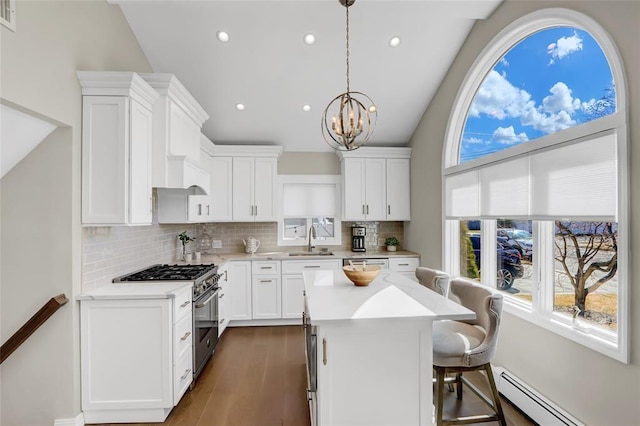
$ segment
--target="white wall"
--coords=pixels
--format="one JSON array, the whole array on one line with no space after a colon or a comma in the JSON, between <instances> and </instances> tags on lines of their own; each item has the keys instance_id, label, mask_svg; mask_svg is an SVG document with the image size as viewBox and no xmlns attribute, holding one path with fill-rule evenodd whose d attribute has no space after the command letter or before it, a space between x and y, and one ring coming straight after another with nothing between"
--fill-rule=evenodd
<instances>
[{"instance_id":1,"label":"white wall","mask_svg":"<svg viewBox=\"0 0 640 426\"><path fill-rule=\"evenodd\" d=\"M625 66L629 90L630 143L631 161L631 246L640 247L640 118L638 108L640 101L640 50L637 43L640 39L640 1L505 1L489 19L476 24L423 117L412 139L412 221L405 226L406 248L422 253L422 264L442 267L442 227L441 176L443 143L450 111L459 87L473 62L484 47L501 29L520 17L532 11L547 7L562 7L577 10L598 21L609 33L616 43ZM640 250L631 255L631 362L628 366L506 313L502 325L498 351L493 363L505 367L585 423L591 425L640 425L640 358L640 292L637 287L640 270Z\"/></svg>"},{"instance_id":2,"label":"white wall","mask_svg":"<svg viewBox=\"0 0 640 426\"><path fill-rule=\"evenodd\" d=\"M52 425L55 419L72 419L80 413L78 303L72 300L81 288L80 164L81 99L80 88L75 74L76 70L126 70L147 72L151 70L119 8L103 1L16 1L16 33L1 27L0 46L0 96L3 101L60 124L59 128L0 180L1 223L0 298L1 321L0 336L3 343L50 298L64 292L71 300L0 366L0 421L1 425Z\"/></svg>"}]
</instances>

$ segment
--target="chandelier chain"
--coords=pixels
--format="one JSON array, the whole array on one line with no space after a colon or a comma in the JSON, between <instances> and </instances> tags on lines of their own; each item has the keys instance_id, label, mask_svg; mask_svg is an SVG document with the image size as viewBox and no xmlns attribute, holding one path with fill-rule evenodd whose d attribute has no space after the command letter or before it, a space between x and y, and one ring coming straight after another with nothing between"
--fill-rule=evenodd
<instances>
[{"instance_id":1,"label":"chandelier chain","mask_svg":"<svg viewBox=\"0 0 640 426\"><path fill-rule=\"evenodd\" d=\"M349 6L347 2L346 9L346 69L347 89L347 93L351 92L350 91L350 82L349 71L350 71L349 56Z\"/></svg>"}]
</instances>

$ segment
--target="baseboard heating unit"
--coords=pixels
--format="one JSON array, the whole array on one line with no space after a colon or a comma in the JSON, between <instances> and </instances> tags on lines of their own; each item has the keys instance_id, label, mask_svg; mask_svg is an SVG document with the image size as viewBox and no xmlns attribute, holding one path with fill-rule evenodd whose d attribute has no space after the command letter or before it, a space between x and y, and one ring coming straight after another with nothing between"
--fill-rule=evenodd
<instances>
[{"instance_id":1,"label":"baseboard heating unit","mask_svg":"<svg viewBox=\"0 0 640 426\"><path fill-rule=\"evenodd\" d=\"M526 384L507 370L500 367L493 367L497 387L499 392L539 425L550 426L560 425L577 426L585 426L575 418Z\"/></svg>"}]
</instances>

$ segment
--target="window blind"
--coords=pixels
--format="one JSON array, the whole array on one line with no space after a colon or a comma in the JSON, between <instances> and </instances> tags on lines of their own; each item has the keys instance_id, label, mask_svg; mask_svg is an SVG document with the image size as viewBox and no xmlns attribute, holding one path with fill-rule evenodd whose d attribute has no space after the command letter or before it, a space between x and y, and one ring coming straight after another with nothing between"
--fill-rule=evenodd
<instances>
[{"instance_id":1,"label":"window blind","mask_svg":"<svg viewBox=\"0 0 640 426\"><path fill-rule=\"evenodd\" d=\"M283 187L283 213L284 217L335 217L337 212L336 209L336 185L332 184L285 184Z\"/></svg>"},{"instance_id":2,"label":"window blind","mask_svg":"<svg viewBox=\"0 0 640 426\"><path fill-rule=\"evenodd\" d=\"M485 165L456 174L445 176L445 214L448 219L481 218L522 218L533 220L568 218L575 219L617 221L617 187L618 173L616 135L611 132L568 145L562 145L544 151L532 152L522 157Z\"/></svg>"}]
</instances>

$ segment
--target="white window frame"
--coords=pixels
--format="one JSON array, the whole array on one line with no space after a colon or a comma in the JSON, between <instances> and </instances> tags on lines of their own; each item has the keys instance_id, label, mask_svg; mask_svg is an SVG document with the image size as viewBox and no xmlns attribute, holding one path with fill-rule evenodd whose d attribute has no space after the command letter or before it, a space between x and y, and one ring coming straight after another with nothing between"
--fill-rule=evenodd
<instances>
[{"instance_id":1,"label":"white window frame","mask_svg":"<svg viewBox=\"0 0 640 426\"><path fill-rule=\"evenodd\" d=\"M2 5L8 4L9 8L9 20L4 17L0 16L0 24L1 24L10 30L16 32L16 17L15 0L2 0Z\"/></svg>"},{"instance_id":2,"label":"white window frame","mask_svg":"<svg viewBox=\"0 0 640 426\"><path fill-rule=\"evenodd\" d=\"M331 246L342 246L341 193L341 176L337 175L279 175L278 180L278 227L277 231L278 235L278 246L304 246L308 244L308 234L313 218L320 217L325 217L320 215L305 217L306 221L305 239L283 239L284 222L283 205L284 185L288 184L323 185L334 185L335 189L335 200L334 231L334 238L320 237L313 239L312 244L316 245Z\"/></svg>"},{"instance_id":3,"label":"white window frame","mask_svg":"<svg viewBox=\"0 0 640 426\"><path fill-rule=\"evenodd\" d=\"M505 311L531 322L562 336L624 363L629 363L629 326L630 320L629 285L629 164L627 126L628 121L626 93L627 85L619 53L609 34L596 22L584 14L569 9L553 8L536 11L515 21L499 32L480 54L470 69L456 97L448 124L443 155L443 177L458 172L471 169L566 142L589 137L604 131L614 131L617 137L618 173L618 315L617 334L583 324L577 329L566 317L553 312L553 278L543 274L554 269L547 267L554 260L542 258L551 254L553 229L552 222L534 221L534 278L538 291L534 291L532 305L505 294ZM480 158L458 165L462 134L470 106L485 77L498 61L516 44L533 33L558 26L576 27L587 31L600 45L609 63L616 86L617 108L616 113ZM445 219L446 194L443 180L443 256L445 269L454 276L460 275L459 252L459 221ZM495 244L495 220L484 220L482 224L483 252L494 253L490 246ZM495 270L495 256L483 255L482 269ZM482 274L482 282L489 286L496 287L494 274Z\"/></svg>"}]
</instances>

